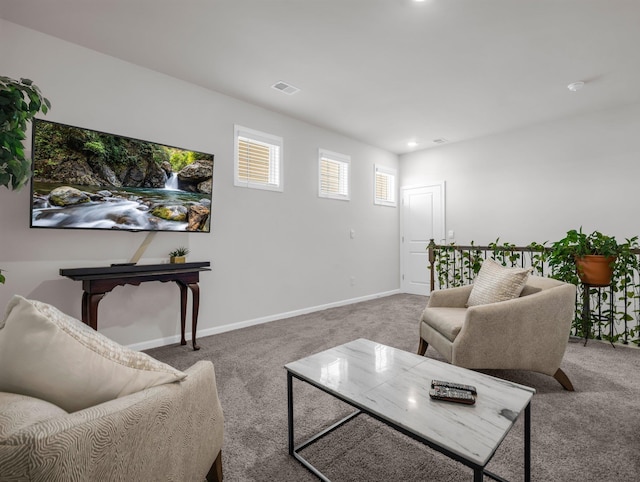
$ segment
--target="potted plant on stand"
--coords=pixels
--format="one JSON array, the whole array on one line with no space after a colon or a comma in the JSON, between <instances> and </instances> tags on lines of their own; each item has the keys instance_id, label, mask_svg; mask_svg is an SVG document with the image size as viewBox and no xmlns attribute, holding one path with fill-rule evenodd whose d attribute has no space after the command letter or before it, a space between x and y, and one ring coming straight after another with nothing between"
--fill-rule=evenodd
<instances>
[{"instance_id":1,"label":"potted plant on stand","mask_svg":"<svg viewBox=\"0 0 640 482\"><path fill-rule=\"evenodd\" d=\"M609 340L615 340L614 327L616 313L613 296L613 292L626 293L633 282L633 273L638 270L637 236L619 244L613 236L605 235L598 231L588 234L583 233L581 227L578 231L572 230L568 231L565 237L553 243L548 259L552 272L551 277L577 285L582 284L582 303L576 298L576 317L573 322L577 332L581 332L585 339L585 345L591 333L592 319L596 318L601 327L603 318L610 329ZM592 295L596 295L599 315L593 315L590 299ZM608 301L609 305L600 311L600 306ZM610 290L599 291L600 287L610 287ZM582 304L581 316L580 314L580 304Z\"/></svg>"},{"instance_id":2,"label":"potted plant on stand","mask_svg":"<svg viewBox=\"0 0 640 482\"><path fill-rule=\"evenodd\" d=\"M609 286L613 280L617 279L631 267L637 267L637 258L631 250L638 247L637 236L619 244L613 236L605 235L598 231L588 234L583 233L582 228L568 231L565 237L553 243L551 252L549 256L549 264L552 270L552 277L558 279L575 284L582 283L594 286Z\"/></svg>"}]
</instances>

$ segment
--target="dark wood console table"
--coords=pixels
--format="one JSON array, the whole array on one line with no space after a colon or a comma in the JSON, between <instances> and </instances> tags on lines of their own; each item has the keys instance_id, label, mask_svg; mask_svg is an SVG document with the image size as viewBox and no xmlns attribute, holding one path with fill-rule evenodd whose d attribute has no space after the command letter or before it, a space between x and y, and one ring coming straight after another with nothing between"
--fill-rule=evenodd
<instances>
[{"instance_id":1,"label":"dark wood console table","mask_svg":"<svg viewBox=\"0 0 640 482\"><path fill-rule=\"evenodd\" d=\"M97 331L98 321L97 311L100 300L117 286L123 286L129 284L138 286L141 282L154 281L167 282L172 281L177 283L180 289L181 297L181 344L186 345L185 332L187 298L188 288L192 293L193 298L192 323L192 343L194 351L200 348L196 342L196 333L199 304L199 275L201 271L210 271L210 262L192 262L180 264L132 265L128 266L118 265L106 267L99 267L60 269L60 275L83 283L82 314L82 321Z\"/></svg>"}]
</instances>

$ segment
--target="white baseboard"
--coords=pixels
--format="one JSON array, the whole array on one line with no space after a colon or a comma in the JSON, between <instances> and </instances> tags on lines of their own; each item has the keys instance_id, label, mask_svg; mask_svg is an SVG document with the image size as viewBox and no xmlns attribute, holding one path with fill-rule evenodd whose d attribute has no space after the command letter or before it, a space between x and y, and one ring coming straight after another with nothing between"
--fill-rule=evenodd
<instances>
[{"instance_id":1,"label":"white baseboard","mask_svg":"<svg viewBox=\"0 0 640 482\"><path fill-rule=\"evenodd\" d=\"M331 308L343 306L370 300L389 296L401 293L400 289L344 300L282 313L234 323L198 330L198 339L208 336L279 320L316 312ZM179 343L181 335L177 334L173 336L156 339L128 345L129 348L138 351ZM188 347L191 342L191 332L187 332L185 335Z\"/></svg>"}]
</instances>

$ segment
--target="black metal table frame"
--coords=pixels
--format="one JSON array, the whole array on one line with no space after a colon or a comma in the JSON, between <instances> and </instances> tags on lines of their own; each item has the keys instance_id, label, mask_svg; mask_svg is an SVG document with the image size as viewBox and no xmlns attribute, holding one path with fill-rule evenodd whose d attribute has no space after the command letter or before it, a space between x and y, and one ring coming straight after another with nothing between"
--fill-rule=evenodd
<instances>
[{"instance_id":1,"label":"black metal table frame","mask_svg":"<svg viewBox=\"0 0 640 482\"><path fill-rule=\"evenodd\" d=\"M358 404L348 400L323 386L292 373L287 368L287 393L288 415L288 452L298 461L321 480L328 482L331 481L299 453L299 452L359 415L364 413L411 438L473 469L474 473L474 482L482 482L485 475L500 482L509 482L505 479L484 469L484 467L474 463L434 443L424 439L396 424L380 417ZM293 379L294 378L309 384L330 395L354 407L356 411L330 426L299 445L295 446L294 437ZM531 460L530 456L531 424L530 401L524 409L524 482L531 482Z\"/></svg>"}]
</instances>

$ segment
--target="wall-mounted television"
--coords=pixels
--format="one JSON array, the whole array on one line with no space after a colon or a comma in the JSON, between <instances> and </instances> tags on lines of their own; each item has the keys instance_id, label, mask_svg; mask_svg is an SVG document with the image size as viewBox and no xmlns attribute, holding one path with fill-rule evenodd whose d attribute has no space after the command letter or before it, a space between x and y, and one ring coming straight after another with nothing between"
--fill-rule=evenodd
<instances>
[{"instance_id":1,"label":"wall-mounted television","mask_svg":"<svg viewBox=\"0 0 640 482\"><path fill-rule=\"evenodd\" d=\"M211 224L214 155L160 144L34 118L32 139L31 218L30 226L34 228L97 229L139 231L210 232Z\"/></svg>"}]
</instances>

